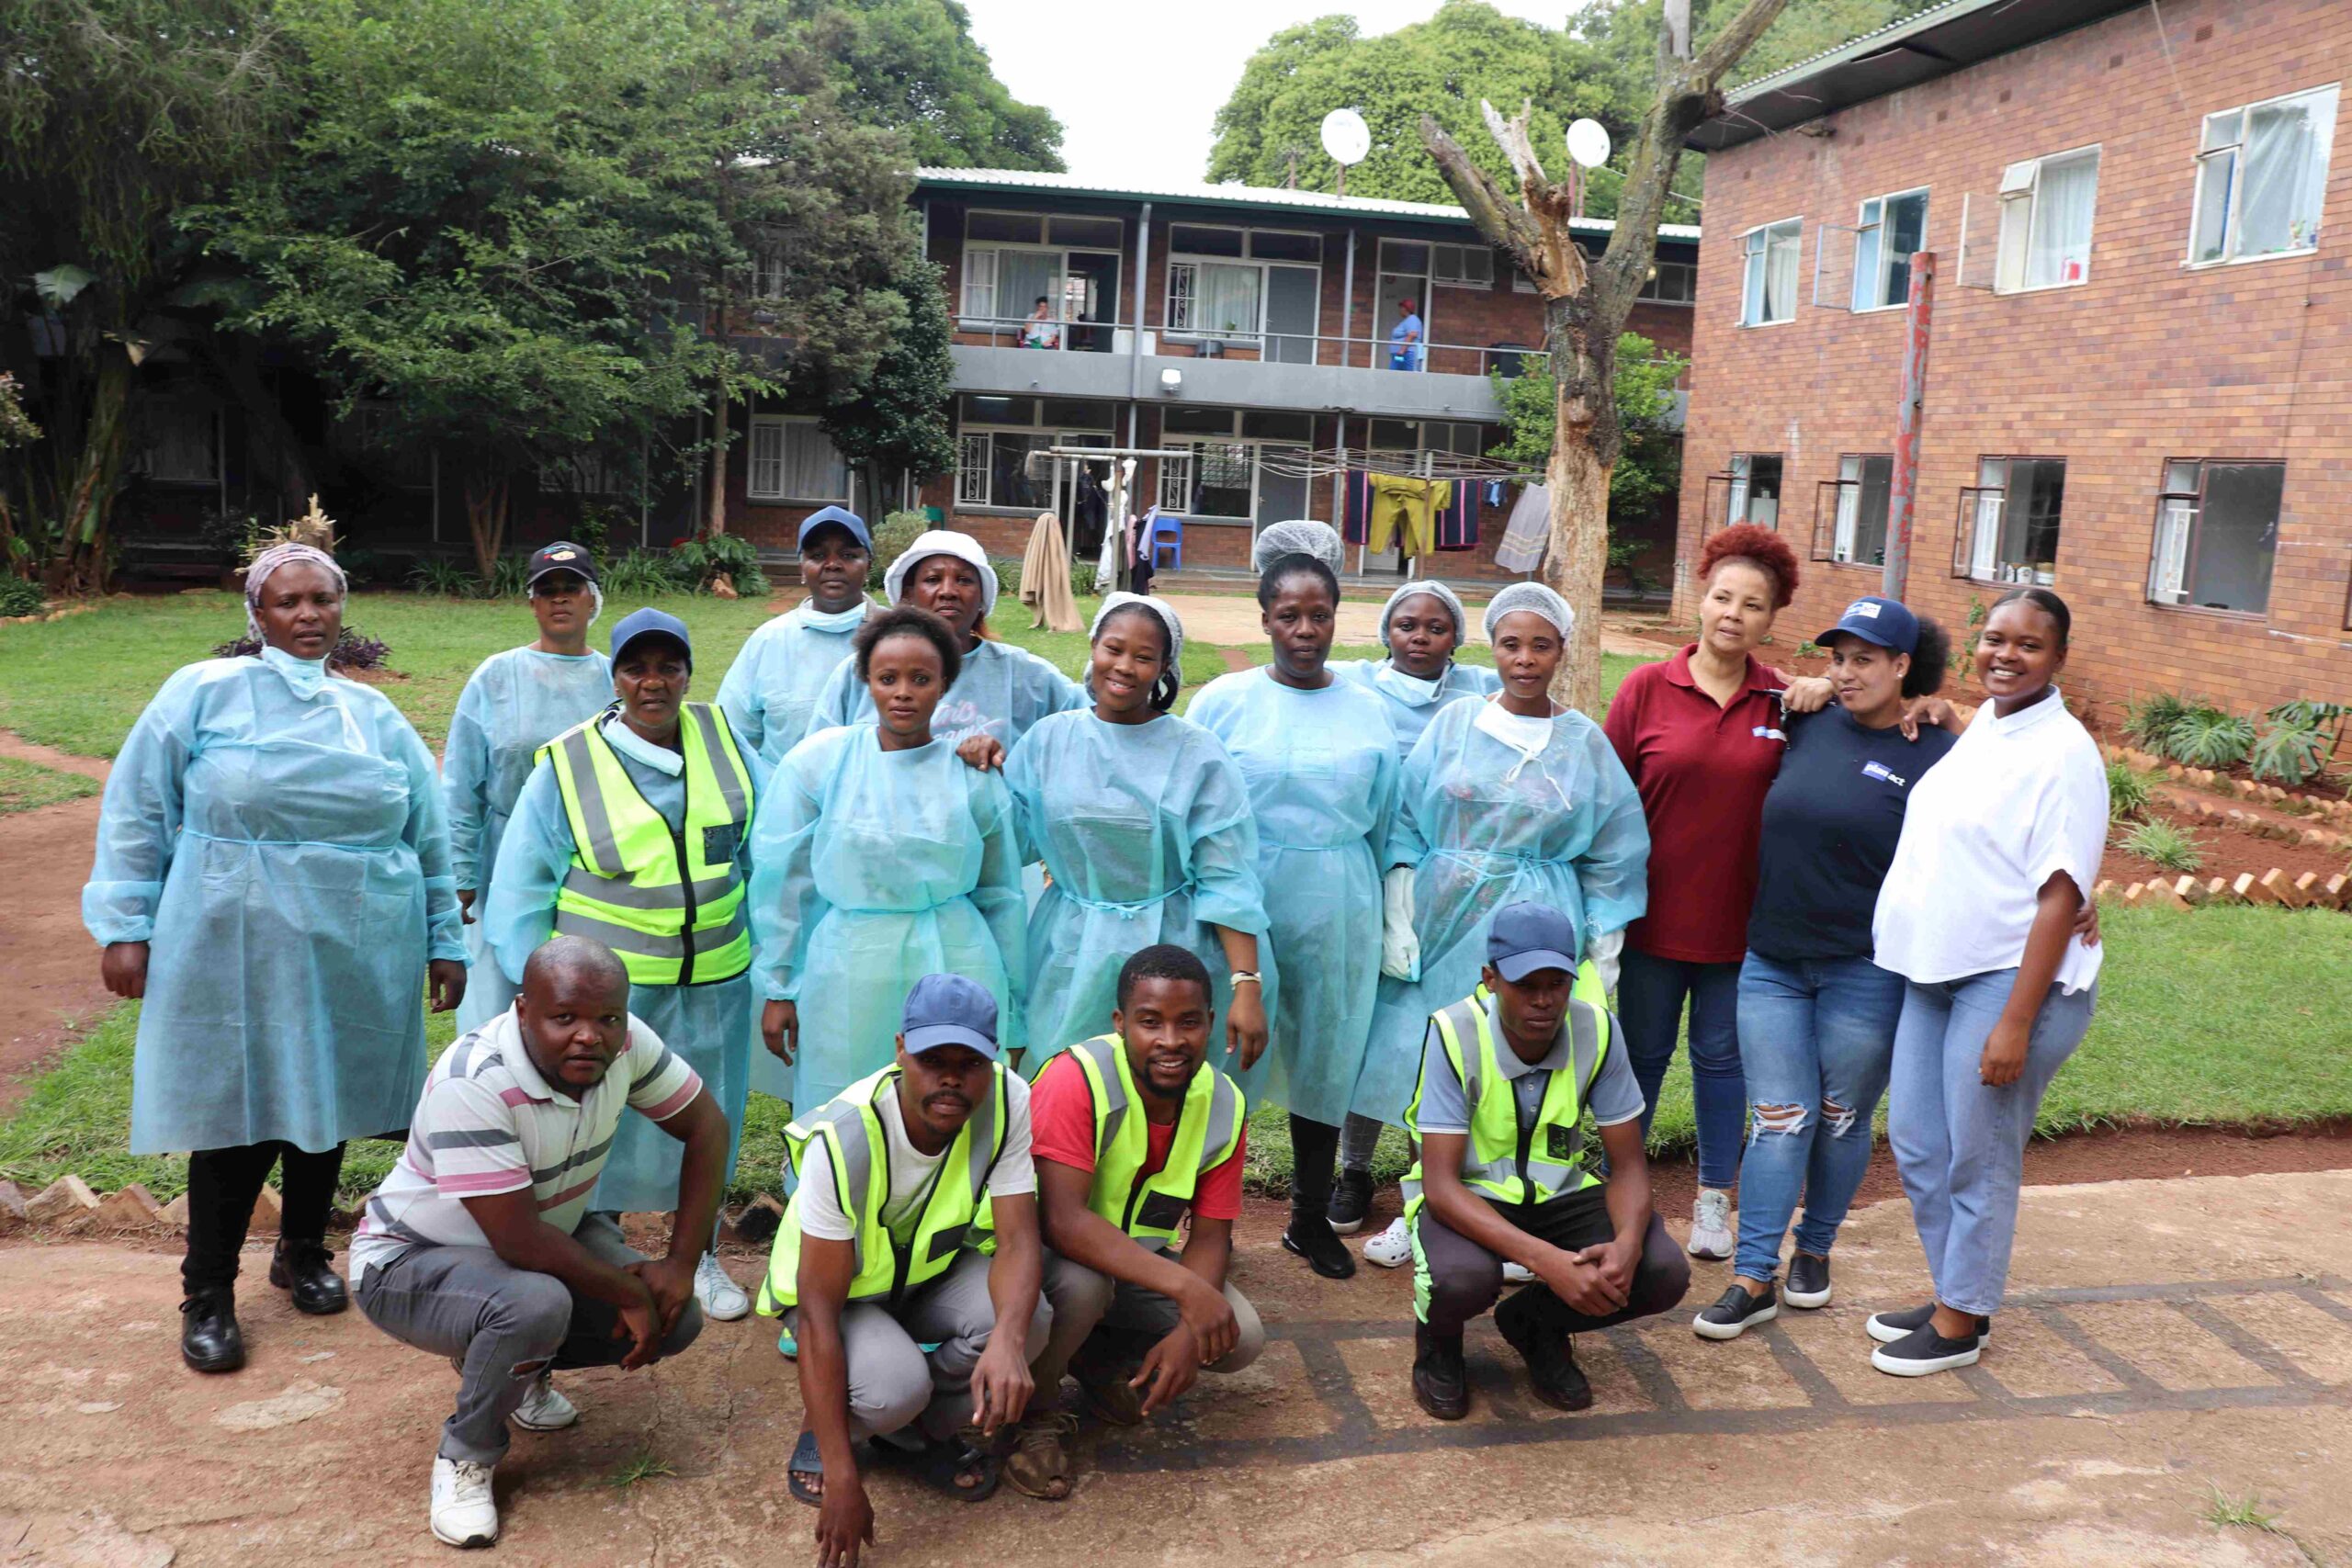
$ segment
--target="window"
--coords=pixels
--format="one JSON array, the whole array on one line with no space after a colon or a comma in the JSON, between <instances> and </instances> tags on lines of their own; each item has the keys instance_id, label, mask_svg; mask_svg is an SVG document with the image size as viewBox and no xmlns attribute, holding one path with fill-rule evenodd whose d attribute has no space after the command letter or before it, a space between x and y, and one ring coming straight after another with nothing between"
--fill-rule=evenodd
<instances>
[{"instance_id":1,"label":"window","mask_svg":"<svg viewBox=\"0 0 2352 1568\"><path fill-rule=\"evenodd\" d=\"M2100 152L2095 147L2010 164L2004 173L2000 189L2000 217L1995 287L1997 292L2010 292L2081 284L2087 276Z\"/></svg>"},{"instance_id":2,"label":"window","mask_svg":"<svg viewBox=\"0 0 2352 1568\"><path fill-rule=\"evenodd\" d=\"M1899 306L1907 302L1911 255L1924 247L1928 197L1925 189L1872 198L1861 204L1858 226L1852 309L1859 311Z\"/></svg>"},{"instance_id":3,"label":"window","mask_svg":"<svg viewBox=\"0 0 2352 1568\"><path fill-rule=\"evenodd\" d=\"M1840 458L1839 479L1826 485L1835 495L1830 548L1826 558L1836 562L1859 565L1883 565L1891 494L1892 457L1887 455L1847 455Z\"/></svg>"},{"instance_id":4,"label":"window","mask_svg":"<svg viewBox=\"0 0 2352 1568\"><path fill-rule=\"evenodd\" d=\"M1749 231L1743 238L1744 270L1741 325L1755 326L1793 320L1798 282L1801 220L1792 219Z\"/></svg>"},{"instance_id":5,"label":"window","mask_svg":"<svg viewBox=\"0 0 2352 1568\"><path fill-rule=\"evenodd\" d=\"M1318 324L1321 240L1317 234L1180 224L1171 226L1165 319L1170 334L1238 342L1262 348L1267 358L1312 363Z\"/></svg>"},{"instance_id":6,"label":"window","mask_svg":"<svg viewBox=\"0 0 2352 1568\"><path fill-rule=\"evenodd\" d=\"M1056 490L1053 477L1030 479L1025 466L1028 453L1056 446L1109 445L1112 423L1111 405L1080 400L967 394L960 399L956 499L960 506L1035 512L1051 505Z\"/></svg>"},{"instance_id":7,"label":"window","mask_svg":"<svg viewBox=\"0 0 2352 1568\"><path fill-rule=\"evenodd\" d=\"M2312 251L2316 246L2339 88L2329 86L2206 116L2200 141L2189 262L2198 265Z\"/></svg>"},{"instance_id":8,"label":"window","mask_svg":"<svg viewBox=\"0 0 2352 1568\"><path fill-rule=\"evenodd\" d=\"M967 213L959 318L966 331L1015 330L1015 336L1036 346L1108 349L1107 333L1080 329L1066 333L1055 324L1032 332L1023 325L1040 297L1047 300L1054 323L1098 323L1116 320L1118 264L1123 233L1122 220L975 211Z\"/></svg>"},{"instance_id":9,"label":"window","mask_svg":"<svg viewBox=\"0 0 2352 1568\"><path fill-rule=\"evenodd\" d=\"M215 483L219 480L217 412L212 400L199 394L141 393L134 397L130 423L137 446L130 458L132 470L153 481L167 483Z\"/></svg>"},{"instance_id":10,"label":"window","mask_svg":"<svg viewBox=\"0 0 2352 1568\"><path fill-rule=\"evenodd\" d=\"M1430 246L1432 280L1437 286L1488 288L1492 287L1494 256L1492 250L1486 246L1441 243Z\"/></svg>"},{"instance_id":11,"label":"window","mask_svg":"<svg viewBox=\"0 0 2352 1568\"><path fill-rule=\"evenodd\" d=\"M1769 528L1778 528L1782 477L1782 457L1779 454L1734 454L1730 462L1728 495L1723 521L1725 525L1750 523Z\"/></svg>"},{"instance_id":12,"label":"window","mask_svg":"<svg viewBox=\"0 0 2352 1568\"><path fill-rule=\"evenodd\" d=\"M1267 452L1304 446L1311 437L1312 415L1170 406L1163 412L1162 448L1185 450L1187 456L1159 460L1158 505L1188 518L1234 522L1279 520L1304 515L1308 502L1307 482L1302 476L1273 473L1262 462Z\"/></svg>"},{"instance_id":13,"label":"window","mask_svg":"<svg viewBox=\"0 0 2352 1568\"><path fill-rule=\"evenodd\" d=\"M813 418L754 416L751 424L747 493L750 500L848 504L852 497L849 468Z\"/></svg>"},{"instance_id":14,"label":"window","mask_svg":"<svg viewBox=\"0 0 2352 1568\"><path fill-rule=\"evenodd\" d=\"M1962 492L1962 506L1955 545L1954 575L2003 583L2051 585L2053 581L2064 490L2064 460L2050 458L1982 457L1977 486Z\"/></svg>"},{"instance_id":15,"label":"window","mask_svg":"<svg viewBox=\"0 0 2352 1568\"><path fill-rule=\"evenodd\" d=\"M1642 300L1663 303L1690 304L1695 302L1696 264L1691 262L1661 260L1657 262L1636 298Z\"/></svg>"},{"instance_id":16,"label":"window","mask_svg":"<svg viewBox=\"0 0 2352 1568\"><path fill-rule=\"evenodd\" d=\"M781 299L786 296L787 272L785 254L780 247L760 246L754 249L747 280L748 292L754 299Z\"/></svg>"},{"instance_id":17,"label":"window","mask_svg":"<svg viewBox=\"0 0 2352 1568\"><path fill-rule=\"evenodd\" d=\"M2151 603L2260 614L2266 611L2275 558L2285 469L2284 463L2175 459L2166 464L2154 535L2148 592Z\"/></svg>"}]
</instances>

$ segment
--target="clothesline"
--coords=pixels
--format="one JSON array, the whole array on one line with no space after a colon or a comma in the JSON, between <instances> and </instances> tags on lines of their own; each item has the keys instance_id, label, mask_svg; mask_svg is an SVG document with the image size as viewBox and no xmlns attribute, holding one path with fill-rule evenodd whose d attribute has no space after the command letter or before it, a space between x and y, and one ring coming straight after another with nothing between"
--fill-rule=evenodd
<instances>
[{"instance_id":1,"label":"clothesline","mask_svg":"<svg viewBox=\"0 0 2352 1568\"><path fill-rule=\"evenodd\" d=\"M1541 481L1544 470L1493 458L1439 451L1346 447L1293 447L1267 446L1260 448L1261 469L1286 478L1319 479L1356 471L1483 483L1492 481L1518 484Z\"/></svg>"}]
</instances>

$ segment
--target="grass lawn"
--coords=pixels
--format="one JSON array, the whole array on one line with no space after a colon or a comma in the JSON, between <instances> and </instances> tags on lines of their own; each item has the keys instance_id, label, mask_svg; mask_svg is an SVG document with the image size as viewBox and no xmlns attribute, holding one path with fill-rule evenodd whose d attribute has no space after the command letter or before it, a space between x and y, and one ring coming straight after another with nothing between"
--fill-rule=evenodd
<instances>
[{"instance_id":1,"label":"grass lawn","mask_svg":"<svg viewBox=\"0 0 2352 1568\"><path fill-rule=\"evenodd\" d=\"M96 794L102 787L96 780L13 758L0 757L0 815L28 810Z\"/></svg>"}]
</instances>

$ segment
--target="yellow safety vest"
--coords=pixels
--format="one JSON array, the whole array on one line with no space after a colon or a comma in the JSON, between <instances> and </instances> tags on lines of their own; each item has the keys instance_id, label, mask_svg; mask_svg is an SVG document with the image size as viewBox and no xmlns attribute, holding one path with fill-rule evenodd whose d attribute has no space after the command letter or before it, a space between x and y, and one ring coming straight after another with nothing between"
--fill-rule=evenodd
<instances>
[{"instance_id":1,"label":"yellow safety vest","mask_svg":"<svg viewBox=\"0 0 2352 1568\"><path fill-rule=\"evenodd\" d=\"M685 797L683 826L674 831L635 785L601 728L602 716L576 727L542 747L537 757L551 763L574 840L574 856L557 898L555 932L596 938L619 954L634 985L700 985L734 978L749 970L752 950L737 854L756 805L753 783L724 716L707 704L686 704L681 711L681 737Z\"/></svg>"},{"instance_id":2,"label":"yellow safety vest","mask_svg":"<svg viewBox=\"0 0 2352 1568\"><path fill-rule=\"evenodd\" d=\"M988 1180L1002 1151L1007 1130L1005 1069L1001 1062L993 1066L990 1089L946 1152L918 1222L904 1243L893 1235L882 1219L891 1197L889 1161L879 1111L885 1096L895 1094L901 1071L894 1065L860 1080L808 1116L796 1119L786 1130L788 1157L797 1177L811 1141L823 1139L838 1202L855 1228L854 1276L847 1300L888 1302L894 1308L907 1292L944 1272L963 1248L978 1242L974 1223L987 1200ZM799 1195L797 1191L780 1224L755 1304L763 1315L776 1316L797 1304L797 1269L802 1240Z\"/></svg>"},{"instance_id":3,"label":"yellow safety vest","mask_svg":"<svg viewBox=\"0 0 2352 1568\"><path fill-rule=\"evenodd\" d=\"M1245 1097L1232 1080L1206 1063L1192 1078L1163 1166L1147 1178L1141 1174L1148 1156L1149 1130L1122 1037L1107 1033L1069 1048L1088 1081L1093 1105L1095 1165L1087 1207L1149 1249L1161 1252L1172 1245L1203 1177L1232 1157L1241 1142L1246 1115Z\"/></svg>"}]
</instances>

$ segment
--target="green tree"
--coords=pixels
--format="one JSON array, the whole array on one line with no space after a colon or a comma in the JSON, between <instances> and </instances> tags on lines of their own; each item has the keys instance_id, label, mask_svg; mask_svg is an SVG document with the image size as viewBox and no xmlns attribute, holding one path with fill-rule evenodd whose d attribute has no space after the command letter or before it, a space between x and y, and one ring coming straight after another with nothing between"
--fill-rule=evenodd
<instances>
[{"instance_id":1,"label":"green tree","mask_svg":"<svg viewBox=\"0 0 2352 1568\"><path fill-rule=\"evenodd\" d=\"M864 123L899 131L917 164L1060 171L1062 128L1049 109L1016 101L993 73L987 54L971 37L969 13L956 0L794 0L795 37L825 66L846 111Z\"/></svg>"},{"instance_id":2,"label":"green tree","mask_svg":"<svg viewBox=\"0 0 2352 1568\"><path fill-rule=\"evenodd\" d=\"M888 290L904 305L904 317L862 391L830 402L820 423L842 457L863 470L875 512L886 511L884 485L891 473L905 469L922 481L948 470L956 454L946 414L953 399L952 327L940 268L911 255Z\"/></svg>"},{"instance_id":3,"label":"green tree","mask_svg":"<svg viewBox=\"0 0 2352 1568\"><path fill-rule=\"evenodd\" d=\"M1670 422L1676 384L1689 362L1673 355L1660 355L1653 341L1630 331L1618 337L1613 394L1624 445L1610 478L1608 517L1612 530L1647 521L1659 500L1679 484L1680 439ZM1504 378L1498 371L1490 377L1503 409L1504 442L1488 455L1539 472L1549 463L1557 421L1557 389L1547 362L1530 358L1518 378Z\"/></svg>"}]
</instances>

